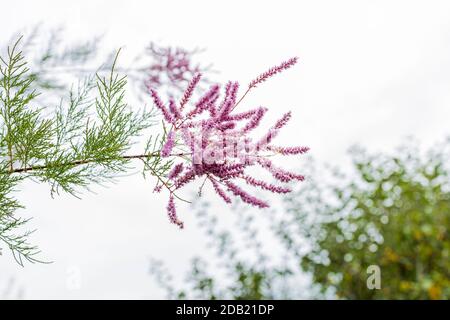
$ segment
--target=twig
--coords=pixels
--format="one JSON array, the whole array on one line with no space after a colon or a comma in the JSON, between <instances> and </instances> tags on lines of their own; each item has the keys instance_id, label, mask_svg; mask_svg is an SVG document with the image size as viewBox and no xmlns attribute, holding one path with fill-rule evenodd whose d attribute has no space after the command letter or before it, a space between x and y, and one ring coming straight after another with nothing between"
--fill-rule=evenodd
<instances>
[{"instance_id":1,"label":"twig","mask_svg":"<svg viewBox=\"0 0 450 320\"><path fill-rule=\"evenodd\" d=\"M0 173L2 174L25 173L25 172L41 170L54 167L75 167L75 166L87 164L95 162L100 162L114 160L119 160L142 159L146 159L159 156L159 152L160 151L148 154L130 155L125 155L120 157L114 158L91 159L79 160L71 162L59 164L54 164L31 166L23 168L14 168L9 171L4 171ZM173 154L169 156L184 156L188 154L182 153L177 154Z\"/></svg>"}]
</instances>

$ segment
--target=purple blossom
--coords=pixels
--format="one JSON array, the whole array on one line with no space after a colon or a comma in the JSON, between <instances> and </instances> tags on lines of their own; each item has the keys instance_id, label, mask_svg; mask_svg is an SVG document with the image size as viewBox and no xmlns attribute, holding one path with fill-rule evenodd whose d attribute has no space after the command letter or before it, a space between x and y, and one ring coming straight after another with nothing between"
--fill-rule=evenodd
<instances>
[{"instance_id":1,"label":"purple blossom","mask_svg":"<svg viewBox=\"0 0 450 320\"><path fill-rule=\"evenodd\" d=\"M179 163L173 167L170 172L169 171L168 178L169 180L173 180L178 177L183 170L183 163Z\"/></svg>"},{"instance_id":2,"label":"purple blossom","mask_svg":"<svg viewBox=\"0 0 450 320\"><path fill-rule=\"evenodd\" d=\"M291 192L291 189L284 187L278 186L264 182L265 181L258 180L250 176L243 176L243 179L250 185L259 187L265 190L271 191L273 193L287 193Z\"/></svg>"},{"instance_id":3,"label":"purple blossom","mask_svg":"<svg viewBox=\"0 0 450 320\"><path fill-rule=\"evenodd\" d=\"M175 188L175 189L179 189L188 183L194 180L196 177L195 171L191 168L190 168L186 170L185 170L184 174L177 178L174 184Z\"/></svg>"},{"instance_id":4,"label":"purple blossom","mask_svg":"<svg viewBox=\"0 0 450 320\"><path fill-rule=\"evenodd\" d=\"M279 119L271 129L270 128L268 132L255 146L259 149L264 150L268 144L270 144L273 139L278 135L280 129L284 127L287 124L291 117L291 112L287 112L289 113L284 114L282 118Z\"/></svg>"},{"instance_id":5,"label":"purple blossom","mask_svg":"<svg viewBox=\"0 0 450 320\"><path fill-rule=\"evenodd\" d=\"M208 92L205 93L196 104L194 109L190 112L188 113L187 118L191 118L202 113L204 111L208 109L211 103L212 104L218 98L219 94L220 87L217 85L213 85Z\"/></svg>"},{"instance_id":6,"label":"purple blossom","mask_svg":"<svg viewBox=\"0 0 450 320\"><path fill-rule=\"evenodd\" d=\"M234 83L229 83L226 88L226 91L224 99L218 111L219 112L217 116L218 120L219 121L223 121L228 117L230 112L231 112L233 107L235 106L237 93L239 86L240 85L236 82L232 82Z\"/></svg>"},{"instance_id":7,"label":"purple blossom","mask_svg":"<svg viewBox=\"0 0 450 320\"><path fill-rule=\"evenodd\" d=\"M271 143L274 138L278 135L279 131L279 130L272 128L258 141L260 142L256 143L256 148L259 150L264 150L268 147L266 146Z\"/></svg>"},{"instance_id":8,"label":"purple blossom","mask_svg":"<svg viewBox=\"0 0 450 320\"><path fill-rule=\"evenodd\" d=\"M182 118L182 114L181 114L180 110L176 104L175 100L174 99L170 99L169 102L169 110L175 121L180 119Z\"/></svg>"},{"instance_id":9,"label":"purple blossom","mask_svg":"<svg viewBox=\"0 0 450 320\"><path fill-rule=\"evenodd\" d=\"M267 203L251 195L245 191L240 188L236 185L229 181L225 181L225 183L228 187L228 191L229 189L234 195L238 196L245 202L254 206L261 208L268 208L269 206Z\"/></svg>"},{"instance_id":10,"label":"purple blossom","mask_svg":"<svg viewBox=\"0 0 450 320\"><path fill-rule=\"evenodd\" d=\"M298 59L299 58L295 57L284 62L277 66L271 68L265 72L261 74L256 78L250 82L249 87L250 88L252 88L256 86L256 85L266 81L268 79L276 74L281 72L291 67L297 63Z\"/></svg>"},{"instance_id":11,"label":"purple blossom","mask_svg":"<svg viewBox=\"0 0 450 320\"><path fill-rule=\"evenodd\" d=\"M174 201L174 196L171 194L169 198L169 203L168 201L167 209L168 215L170 222L177 225L182 229L184 228L184 223L178 219L176 211L176 209Z\"/></svg>"},{"instance_id":12,"label":"purple blossom","mask_svg":"<svg viewBox=\"0 0 450 320\"><path fill-rule=\"evenodd\" d=\"M277 121L274 127L275 130L278 130L285 126L291 118L292 114L291 112L286 112L288 113L284 114L282 118Z\"/></svg>"},{"instance_id":13,"label":"purple blossom","mask_svg":"<svg viewBox=\"0 0 450 320\"><path fill-rule=\"evenodd\" d=\"M305 180L303 175L296 174L277 167L273 165L273 164L270 160L266 159L258 159L258 163L264 168L268 170L273 176L273 177L282 182L289 182L293 180L301 181Z\"/></svg>"},{"instance_id":14,"label":"purple blossom","mask_svg":"<svg viewBox=\"0 0 450 320\"><path fill-rule=\"evenodd\" d=\"M184 93L184 94L180 103L180 110L184 110L183 109L185 105L189 100L193 93L195 88L200 80L201 76L200 72L199 74L198 72L192 79L189 83L188 87L187 88Z\"/></svg>"},{"instance_id":15,"label":"purple blossom","mask_svg":"<svg viewBox=\"0 0 450 320\"><path fill-rule=\"evenodd\" d=\"M189 130L187 126L181 128L181 136L185 145L189 148L192 153L194 150L194 140L193 135Z\"/></svg>"},{"instance_id":16,"label":"purple blossom","mask_svg":"<svg viewBox=\"0 0 450 320\"><path fill-rule=\"evenodd\" d=\"M170 154L174 146L175 142L175 131L173 130L171 131L170 131L167 137L167 139L163 147L162 146L161 155L163 157L168 157Z\"/></svg>"},{"instance_id":17,"label":"purple blossom","mask_svg":"<svg viewBox=\"0 0 450 320\"><path fill-rule=\"evenodd\" d=\"M243 135L244 134L254 129L259 125L261 120L265 114L268 109L266 108L261 107L257 109L256 110L251 119L242 130Z\"/></svg>"},{"instance_id":18,"label":"purple blossom","mask_svg":"<svg viewBox=\"0 0 450 320\"><path fill-rule=\"evenodd\" d=\"M172 122L174 121L172 116L169 112L160 98L157 92L153 88L149 88L150 93L156 106L162 113L166 121L170 123L174 123Z\"/></svg>"},{"instance_id":19,"label":"purple blossom","mask_svg":"<svg viewBox=\"0 0 450 320\"><path fill-rule=\"evenodd\" d=\"M239 121L243 120L248 119L256 113L259 109L258 107L257 109L253 109L245 112L239 113L232 115L230 115L225 119L230 120Z\"/></svg>"},{"instance_id":20,"label":"purple blossom","mask_svg":"<svg viewBox=\"0 0 450 320\"><path fill-rule=\"evenodd\" d=\"M150 65L146 68L145 83L154 88L160 88L163 86L174 88L178 91L184 90L184 86L194 79L192 78L201 72L207 71L209 69L193 63L193 58L200 50L193 50L189 51L181 48L167 47L162 47L152 43L147 49L147 53L151 60Z\"/></svg>"},{"instance_id":21,"label":"purple blossom","mask_svg":"<svg viewBox=\"0 0 450 320\"><path fill-rule=\"evenodd\" d=\"M220 186L216 180L212 178L208 179L210 180L216 193L227 203L231 203L232 202L231 199Z\"/></svg>"},{"instance_id":22,"label":"purple blossom","mask_svg":"<svg viewBox=\"0 0 450 320\"><path fill-rule=\"evenodd\" d=\"M272 151L277 152L283 155L294 155L303 154L309 151L311 149L308 147L299 147L301 146L295 147L281 147L271 146L267 146L267 150L271 150Z\"/></svg>"},{"instance_id":23,"label":"purple blossom","mask_svg":"<svg viewBox=\"0 0 450 320\"><path fill-rule=\"evenodd\" d=\"M289 121L292 116L291 112L284 114L263 136L258 139L250 135L259 127L268 109L261 107L237 113L233 111L247 94L251 88L295 64L298 58L293 58L276 67L270 69L252 81L247 91L237 100L239 84L235 82L229 82L225 85L223 98L219 101L220 85L213 85L199 99L188 112L184 112L183 106L191 104L193 92L197 88L200 76L194 76L186 89L178 107L173 100L169 100L169 108L168 112L155 91L151 91L152 97L158 107L173 126L161 151L161 157L176 156L170 154L175 143L176 132L180 132L185 149L189 150L190 159L182 158L188 165L184 169L183 162L179 163L172 168L167 176L172 183L168 188L170 192L170 197L167 209L172 222L179 224L175 211L174 194L191 182L202 177L210 181L215 192L227 203L231 203L233 196L240 198L245 202L259 208L268 208L268 203L254 196L251 191L244 190L234 182L243 180L248 186L262 189L273 193L282 194L290 192L289 188L269 183L251 176L247 173L247 169L255 165L259 165L280 182L285 183L304 180L303 176L275 166L268 157L272 155L298 155L306 153L310 148L304 147L278 147L271 144L278 134ZM207 115L202 114L208 110Z\"/></svg>"},{"instance_id":24,"label":"purple blossom","mask_svg":"<svg viewBox=\"0 0 450 320\"><path fill-rule=\"evenodd\" d=\"M229 121L231 122L225 122L219 125L218 126L217 128L222 131L230 130L235 128L236 127L236 123Z\"/></svg>"}]
</instances>

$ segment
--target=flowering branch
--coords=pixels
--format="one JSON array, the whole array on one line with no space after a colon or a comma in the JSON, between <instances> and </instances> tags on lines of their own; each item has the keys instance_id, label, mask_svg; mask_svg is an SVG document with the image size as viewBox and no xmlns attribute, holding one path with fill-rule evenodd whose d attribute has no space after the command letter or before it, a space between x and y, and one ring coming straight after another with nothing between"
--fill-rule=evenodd
<instances>
[{"instance_id":1,"label":"flowering branch","mask_svg":"<svg viewBox=\"0 0 450 320\"><path fill-rule=\"evenodd\" d=\"M268 158L273 155L298 155L306 153L310 148L304 147L278 147L271 144L274 139L291 118L290 112L283 115L268 131L264 136L255 140L250 133L259 126L268 109L260 107L239 113L232 113L237 106L253 88L275 75L291 67L297 62L298 58L293 58L281 64L266 71L250 82L246 91L238 101L237 96L239 86L238 82L230 82L226 84L223 98L219 101L220 91L220 86L216 85L211 86L193 105L190 111L184 112L183 108L190 103L192 95L202 75L196 74L189 83L179 104L170 99L168 107L162 100L155 89L150 87L149 91L155 105L162 113L165 121L171 125L161 152L161 157L169 157L172 150L175 146L177 138L181 139L183 146L189 149L191 157L175 165L170 174L170 179L173 183L173 187L169 188L169 202L167 206L168 215L171 222L183 229L184 225L177 215L173 193L198 178L205 177L200 189L204 186L206 181L210 181L216 193L227 203L231 203L231 195L239 198L243 201L258 208L265 208L269 207L267 202L254 196L233 181L239 180L243 181L248 185L274 193L287 193L291 191L289 188L268 183L250 176L244 171L249 167L257 165L265 169L279 182L286 183L294 180L303 182L304 176L276 167Z\"/></svg>"},{"instance_id":2,"label":"flowering branch","mask_svg":"<svg viewBox=\"0 0 450 320\"><path fill-rule=\"evenodd\" d=\"M167 211L169 220L182 229L185 225L177 215L176 200L189 202L178 195L180 189L201 178L200 192L210 184L220 198L230 204L235 197L257 208L269 208L268 202L253 195L252 191L244 189L244 185L278 194L288 193L291 189L278 183L304 180L303 176L276 166L271 159L274 155L300 155L309 151L307 147L281 147L271 144L291 118L291 113L286 113L261 137L252 136L269 110L262 106L239 112L234 111L251 90L271 77L291 67L297 62L297 58L293 58L261 74L251 82L242 96L238 100L239 82L229 82L223 86L214 84L197 98L193 92L202 89L200 83L203 79L199 67L192 65L187 52L180 49L158 49L154 46L150 48L152 54L159 57L148 71L146 85L156 108L162 113L164 129L162 138L150 136L143 151L130 155L130 150L136 139L145 134L147 129L157 123L153 110L132 111L125 101L126 76L117 75L117 54L107 75L97 74L93 77L89 77L75 90L71 90L68 99L63 99L54 113L45 112L34 103L37 96L35 81L40 75L31 74L17 43L7 50L7 56L0 59L0 241L7 244L19 264L23 265L23 259L33 262L39 261L35 256L39 251L27 242L28 231L20 236L12 232L27 221L14 217L14 211L22 207L12 195L22 181L29 178L50 183L52 195L62 190L76 196L79 188L86 188L92 183L101 183L128 169L127 164L135 158L143 162L143 175L149 174L157 179L154 192L168 191L169 197ZM177 101L171 93L167 102L160 98L161 85L171 83L176 87L187 86ZM277 185L251 176L246 170L253 166L260 166L277 179Z\"/></svg>"}]
</instances>

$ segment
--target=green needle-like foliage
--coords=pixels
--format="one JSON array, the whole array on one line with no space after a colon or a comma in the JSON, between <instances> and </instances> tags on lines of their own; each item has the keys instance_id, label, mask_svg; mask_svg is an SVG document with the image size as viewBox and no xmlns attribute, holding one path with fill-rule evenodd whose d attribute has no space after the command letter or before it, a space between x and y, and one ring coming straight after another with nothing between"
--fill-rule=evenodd
<instances>
[{"instance_id":1,"label":"green needle-like foliage","mask_svg":"<svg viewBox=\"0 0 450 320\"><path fill-rule=\"evenodd\" d=\"M70 91L67 100L63 99L57 108L38 107L36 88L43 88L35 82L36 77L29 69L20 48L20 38L12 47L8 47L6 55L0 59L0 239L12 252L17 262L22 265L24 260L35 262L40 261L35 257L39 251L26 240L30 232L18 232L27 221L16 217L15 211L23 206L13 197L22 181L29 179L50 184L52 194L62 191L76 195L81 188L86 188L92 183L102 183L125 171L133 159L142 159L145 163L145 169L153 175L163 175L170 166L161 160L156 146L161 145L159 139L153 139L153 150L149 152L149 146L142 154L132 155L125 154L141 134L154 123L155 114L151 111L133 112L125 101L126 77L116 74L115 69L118 53L109 74L91 76Z\"/></svg>"}]
</instances>

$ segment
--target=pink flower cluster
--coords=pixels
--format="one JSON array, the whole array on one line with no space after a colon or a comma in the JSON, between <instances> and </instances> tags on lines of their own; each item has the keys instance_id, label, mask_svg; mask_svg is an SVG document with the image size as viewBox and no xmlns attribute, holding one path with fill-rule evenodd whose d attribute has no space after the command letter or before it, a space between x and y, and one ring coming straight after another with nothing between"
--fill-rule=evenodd
<instances>
[{"instance_id":1,"label":"pink flower cluster","mask_svg":"<svg viewBox=\"0 0 450 320\"><path fill-rule=\"evenodd\" d=\"M192 61L192 56L198 52L198 50L190 51L181 48L161 47L151 43L147 50L152 60L151 66L147 67L145 84L149 87L158 88L163 85L168 85L176 88L182 90L181 86L189 82L194 75L205 70L198 65L194 65Z\"/></svg>"},{"instance_id":2,"label":"pink flower cluster","mask_svg":"<svg viewBox=\"0 0 450 320\"><path fill-rule=\"evenodd\" d=\"M190 104L193 93L200 79L200 74L195 75L189 83L181 99L177 104L172 98L166 105L154 89L150 88L150 93L155 105L161 112L170 129L160 153L161 157L176 157L180 155L172 151L179 146L183 151L183 161L175 165L167 176L168 181L164 184L170 192L169 202L167 208L170 221L183 228L183 223L178 219L174 200L175 192L187 184L199 178L204 178L202 187L208 180L217 194L227 203L231 203L234 196L251 205L261 208L266 208L270 205L265 201L256 197L239 186L239 182L275 193L283 194L291 191L288 187L269 183L250 176L246 171L249 167L257 165L266 170L280 183L287 183L293 181L304 181L304 176L286 170L275 165L270 158L273 154L284 155L297 155L307 153L309 147L280 147L272 144L274 139L291 118L291 112L286 113L274 123L264 135L257 139L251 136L252 131L259 126L268 109L263 107L259 107L241 112L235 112L236 108L251 89L276 74L291 67L297 62L297 58L293 58L263 73L250 83L246 92L238 99L239 84L235 82L230 82L225 85L222 99L220 96L221 86L213 85L186 111L186 106Z\"/></svg>"}]
</instances>

